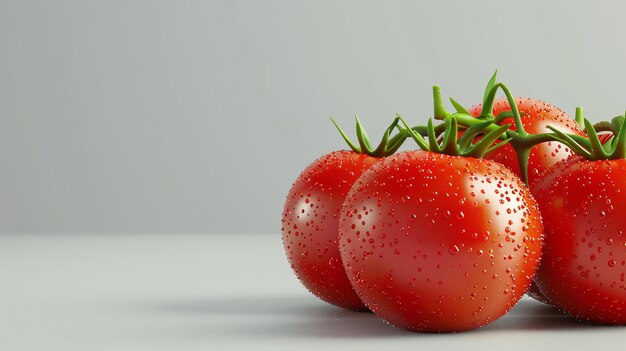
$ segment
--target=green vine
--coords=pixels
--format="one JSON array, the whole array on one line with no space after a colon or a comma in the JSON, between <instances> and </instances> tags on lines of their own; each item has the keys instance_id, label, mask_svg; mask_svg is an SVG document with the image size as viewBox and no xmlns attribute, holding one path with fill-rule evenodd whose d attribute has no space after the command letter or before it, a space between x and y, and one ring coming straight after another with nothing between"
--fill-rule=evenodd
<instances>
[{"instance_id":1,"label":"green vine","mask_svg":"<svg viewBox=\"0 0 626 351\"><path fill-rule=\"evenodd\" d=\"M497 70L488 82L483 95L483 101L481 113L475 117L468 113L466 109L452 98L450 99L457 112L453 114L447 111L443 105L440 89L438 86L433 87L434 113L436 119L444 119L453 115L461 127L468 128L484 121L493 121L492 125L486 127L485 132L495 131L499 124L510 117L514 119L515 130L508 129L503 131L498 138L502 140L508 140L515 152L518 160L523 181L528 185L528 162L531 150L535 145L546 142L552 141L556 141L560 142L563 138L554 133L531 134L526 132L521 119L522 115L518 108L514 97L510 90L505 84L497 82ZM503 112L495 116L492 113L496 95L499 90L503 92L511 109ZM581 136L568 134L568 137L574 140L583 146L590 146L590 141ZM582 120L582 108L577 113L577 119ZM420 131L419 126L412 130Z\"/></svg>"},{"instance_id":2,"label":"green vine","mask_svg":"<svg viewBox=\"0 0 626 351\"><path fill-rule=\"evenodd\" d=\"M462 105L452 98L449 99L456 112L450 112L445 108L439 86L433 86L434 118L444 122L435 126L431 117L425 126L410 127L399 114L386 130L379 144L374 148L360 120L356 116L356 132L358 145L352 142L335 121L331 120L352 151L376 157L386 157L396 152L407 138L412 138L420 148L427 151L451 155L480 158L507 143L511 144L517 156L523 180L528 185L528 163L530 152L535 145L550 141L563 143L575 153L589 160L597 160L626 158L626 130L625 115L616 116L610 121L599 122L594 125L584 117L582 108L576 108L575 122L586 131L587 136L563 133L552 126L548 126L552 133L529 134L525 131L522 121L522 114L517 106L514 96L506 85L497 81L497 70L489 80L483 94L483 101L481 113L475 117ZM505 96L511 109L494 116L492 112L496 96L500 90ZM599 132L609 132L613 135L602 143L598 135ZM508 118L513 118L515 128L511 129L511 124L499 125ZM400 132L391 136L395 128ZM459 130L464 130L463 135L459 137Z\"/></svg>"},{"instance_id":3,"label":"green vine","mask_svg":"<svg viewBox=\"0 0 626 351\"><path fill-rule=\"evenodd\" d=\"M602 122L601 127L607 125L611 126L607 129L613 133L613 137L605 143L600 142L597 132L605 130L602 128L597 128L598 124L594 125L586 118L582 119L587 134L587 138L581 139L579 138L575 139L570 135L562 132L551 126L548 126L558 137L560 141L571 149L578 155L592 161L621 159L626 157L626 124L623 116L617 116L610 122Z\"/></svg>"},{"instance_id":4,"label":"green vine","mask_svg":"<svg viewBox=\"0 0 626 351\"><path fill-rule=\"evenodd\" d=\"M408 133L422 150L443 154L468 157L481 158L486 154L506 144L511 139L505 139L493 145L496 140L501 136L504 131L510 128L510 125L498 126L487 131L494 123L493 121L485 121L475 124L468 128L460 138L458 136L458 123L455 115L446 116L442 125L444 126L443 137L440 137L441 133L436 133L436 128L433 124L432 119L429 119L426 128L426 132L428 141L419 133L409 126L403 118L399 117L406 128L401 131ZM479 135L483 137L478 139Z\"/></svg>"}]
</instances>

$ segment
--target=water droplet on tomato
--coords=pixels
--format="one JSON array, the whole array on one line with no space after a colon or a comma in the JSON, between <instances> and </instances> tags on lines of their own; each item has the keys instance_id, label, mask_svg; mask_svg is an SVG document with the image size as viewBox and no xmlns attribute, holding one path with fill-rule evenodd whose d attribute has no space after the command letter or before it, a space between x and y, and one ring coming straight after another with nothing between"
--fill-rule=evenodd
<instances>
[{"instance_id":1,"label":"water droplet on tomato","mask_svg":"<svg viewBox=\"0 0 626 351\"><path fill-rule=\"evenodd\" d=\"M455 255L459 253L460 251L459 247L456 245L452 245L449 249L450 254Z\"/></svg>"}]
</instances>

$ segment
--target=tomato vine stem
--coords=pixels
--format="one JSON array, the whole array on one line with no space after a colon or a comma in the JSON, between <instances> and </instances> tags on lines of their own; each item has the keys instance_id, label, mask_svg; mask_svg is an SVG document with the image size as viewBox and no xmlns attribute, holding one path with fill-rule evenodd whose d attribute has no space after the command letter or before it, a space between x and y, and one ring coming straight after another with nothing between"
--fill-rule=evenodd
<instances>
[{"instance_id":1,"label":"tomato vine stem","mask_svg":"<svg viewBox=\"0 0 626 351\"><path fill-rule=\"evenodd\" d=\"M522 121L522 115L510 90L505 84L497 81L497 70L490 79L485 88L481 113L477 117L470 114L466 108L450 97L450 101L456 112L449 112L444 105L440 87L434 85L432 89L434 106L433 117L443 122L435 126L431 118L426 125L410 127L401 115L397 115L385 131L379 145L374 148L364 127L357 116L356 121L356 132L358 144L353 143L334 120L330 118L342 137L353 151L376 157L386 157L396 152L407 138L412 138L422 150L446 154L480 158L509 142L517 156L523 181L528 185L528 162L532 148L536 145L547 142L559 142L564 144L576 154L590 160L626 158L626 130L625 115L617 116L610 121L599 122L594 125L584 117L582 108L577 107L575 117L576 123L586 131L587 136L583 136L561 132L552 126L548 126L551 133L532 134L525 131ZM511 109L494 116L493 109L498 90L503 92ZM611 132L613 136L602 144L597 132ZM509 118L513 119L514 130L510 125L499 125ZM390 136L396 128L399 133ZM463 135L459 137L459 131L463 131Z\"/></svg>"}]
</instances>

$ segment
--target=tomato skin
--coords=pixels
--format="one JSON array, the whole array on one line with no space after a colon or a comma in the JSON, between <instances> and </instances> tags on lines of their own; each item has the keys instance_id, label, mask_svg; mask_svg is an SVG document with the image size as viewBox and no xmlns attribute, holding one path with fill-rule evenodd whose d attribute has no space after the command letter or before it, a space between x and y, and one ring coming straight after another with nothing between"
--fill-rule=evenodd
<instances>
[{"instance_id":1,"label":"tomato skin","mask_svg":"<svg viewBox=\"0 0 626 351\"><path fill-rule=\"evenodd\" d=\"M538 182L533 189L543 217L546 232L544 256L536 280L543 293L552 300L555 306L580 320L604 324L626 324L626 240L624 215L626 211L626 159L603 161L588 161L576 156L551 168L543 180Z\"/></svg>"},{"instance_id":2,"label":"tomato skin","mask_svg":"<svg viewBox=\"0 0 626 351\"><path fill-rule=\"evenodd\" d=\"M526 294L534 299L538 301L549 305L553 305L552 301L546 296L543 293L535 281L535 279L533 279L533 281L530 286Z\"/></svg>"},{"instance_id":3,"label":"tomato skin","mask_svg":"<svg viewBox=\"0 0 626 351\"><path fill-rule=\"evenodd\" d=\"M609 132L605 133L599 133L598 136L599 139L602 144L604 144L611 140L613 137L614 136L613 133Z\"/></svg>"},{"instance_id":4,"label":"tomato skin","mask_svg":"<svg viewBox=\"0 0 626 351\"><path fill-rule=\"evenodd\" d=\"M532 134L547 133L552 132L546 127L549 125L563 132L585 136L584 132L573 119L568 116L563 110L540 100L528 98L514 98L521 114L521 118L525 131ZM566 159L574 153L563 144L556 142L546 142L536 145L531 151L528 166L529 182L531 186L542 177L543 173L556 163ZM516 154L512 146L508 144L497 149L485 156L486 159L490 159L505 165L521 178L521 173ZM510 106L506 98L499 98L494 102L493 114L497 116L502 112L510 110ZM481 113L482 105L477 105L468 110L472 115L477 116ZM508 118L502 121L501 125L510 124L512 130L516 130L514 118Z\"/></svg>"},{"instance_id":5,"label":"tomato skin","mask_svg":"<svg viewBox=\"0 0 626 351\"><path fill-rule=\"evenodd\" d=\"M413 331L442 332L462 331L482 326L502 316L518 301L530 284L540 259L543 229L537 206L528 189L512 172L496 162L417 151L397 153L374 165L359 178L346 197L339 225L339 245L345 268L355 290L368 307L381 318L395 326Z\"/></svg>"},{"instance_id":6,"label":"tomato skin","mask_svg":"<svg viewBox=\"0 0 626 351\"><path fill-rule=\"evenodd\" d=\"M291 266L297 277L308 290L321 299L336 306L356 310L363 310L367 308L353 290L344 270L338 248L338 225L342 204L352 185L362 173L381 159L349 151L336 151L325 155L316 160L303 171L294 183L287 196L282 217L282 237L284 248Z\"/></svg>"}]
</instances>

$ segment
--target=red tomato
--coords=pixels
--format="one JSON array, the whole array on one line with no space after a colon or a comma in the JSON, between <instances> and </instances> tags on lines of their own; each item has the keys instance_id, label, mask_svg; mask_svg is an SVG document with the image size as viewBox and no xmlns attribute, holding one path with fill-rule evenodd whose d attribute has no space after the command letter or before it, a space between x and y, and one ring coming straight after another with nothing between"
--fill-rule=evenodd
<instances>
[{"instance_id":1,"label":"red tomato","mask_svg":"<svg viewBox=\"0 0 626 351\"><path fill-rule=\"evenodd\" d=\"M547 173L545 178L537 183L533 189L543 217L546 233L544 255L536 279L542 292L553 301L554 305L580 320L607 324L626 324L626 223L623 218L626 210L626 159L603 161L588 161L578 157L573 157L567 161L558 164Z\"/></svg>"},{"instance_id":2,"label":"red tomato","mask_svg":"<svg viewBox=\"0 0 626 351\"><path fill-rule=\"evenodd\" d=\"M386 321L398 327L417 331L440 332L460 331L479 327L497 319L509 310L526 291L539 263L543 230L537 206L528 189L512 172L497 162L418 151L409 151L390 156L363 173L347 195L339 225L339 240L341 255L348 275L356 292L370 309Z\"/></svg>"},{"instance_id":3,"label":"red tomato","mask_svg":"<svg viewBox=\"0 0 626 351\"><path fill-rule=\"evenodd\" d=\"M290 190L285 203L282 218L282 237L285 251L292 268L299 279L306 288L322 300L341 307L359 311L367 308L353 290L344 270L338 248L338 225L342 203L354 182L363 172L381 159L349 151L335 151L319 158L306 168L297 179Z\"/></svg>"},{"instance_id":4,"label":"red tomato","mask_svg":"<svg viewBox=\"0 0 626 351\"><path fill-rule=\"evenodd\" d=\"M581 135L586 135L575 121L559 108L539 100L528 98L514 98L522 117L522 123L526 132L533 134L546 133L552 132L546 127L549 125L566 133ZM546 170L559 161L564 160L573 154L570 149L558 142L547 142L536 145L531 151L528 165L529 185L534 184ZM505 165L521 178L521 173L517 157L511 145L507 144L486 155L485 158L496 161ZM495 100L493 112L496 116L502 112L510 110L510 106L505 97ZM476 117L480 114L483 105L476 105L468 111ZM507 118L500 125L511 124L511 129L515 131L515 124L513 118Z\"/></svg>"},{"instance_id":5,"label":"red tomato","mask_svg":"<svg viewBox=\"0 0 626 351\"><path fill-rule=\"evenodd\" d=\"M613 133L609 132L605 132L607 133L599 133L598 136L599 139L602 144L604 144L609 141L613 138Z\"/></svg>"}]
</instances>

